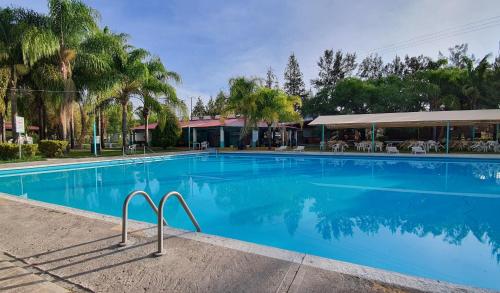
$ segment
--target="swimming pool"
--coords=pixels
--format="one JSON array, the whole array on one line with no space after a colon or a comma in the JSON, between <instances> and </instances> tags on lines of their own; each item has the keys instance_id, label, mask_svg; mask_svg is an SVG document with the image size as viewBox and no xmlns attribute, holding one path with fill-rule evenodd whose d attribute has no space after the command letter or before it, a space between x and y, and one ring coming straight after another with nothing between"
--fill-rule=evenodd
<instances>
[{"instance_id":1,"label":"swimming pool","mask_svg":"<svg viewBox=\"0 0 500 293\"><path fill-rule=\"evenodd\" d=\"M0 191L27 198L121 217L121 206L126 195L133 190L144 190L151 194L156 203L165 192L176 190L183 194L202 228L203 232L403 273L485 288L500 289L500 160L475 159L331 156L251 154L211 154L171 156L152 160L132 160L0 171ZM168 201L165 213L170 226L193 230L192 226L177 201ZM130 218L156 223L154 215L143 198L135 198L130 205Z\"/></svg>"}]
</instances>

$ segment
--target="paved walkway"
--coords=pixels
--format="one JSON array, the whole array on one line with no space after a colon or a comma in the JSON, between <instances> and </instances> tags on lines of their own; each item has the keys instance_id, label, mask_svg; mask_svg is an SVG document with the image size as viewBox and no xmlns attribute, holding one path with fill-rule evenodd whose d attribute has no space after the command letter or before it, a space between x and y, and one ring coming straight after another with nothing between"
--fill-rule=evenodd
<instances>
[{"instance_id":1,"label":"paved walkway","mask_svg":"<svg viewBox=\"0 0 500 293\"><path fill-rule=\"evenodd\" d=\"M37 274L25 269L27 265L1 252L0 253L0 292L26 292L49 293L59 293L70 292L67 290L49 281Z\"/></svg>"},{"instance_id":2,"label":"paved walkway","mask_svg":"<svg viewBox=\"0 0 500 293\"><path fill-rule=\"evenodd\" d=\"M167 254L160 258L150 257L156 248L155 229L149 226L140 229L133 225L134 232L130 238L133 244L124 248L118 248L116 244L120 241L120 224L78 215L62 210L49 208L0 197L0 250L14 256L25 263L30 268L35 268L45 274L61 280L60 285L75 291L110 292L157 292L161 291L192 292L394 292L422 292L418 290L396 286L306 265L304 261L289 261L187 239L183 237L167 237L165 243ZM16 292L31 291L33 283L32 276L16 268L16 271L0 270L0 280L4 280L14 274L18 275L13 287L0 282L0 291L7 288L16 289ZM53 284L36 279L47 288L45 292L62 292L60 288L52 286Z\"/></svg>"}]
</instances>

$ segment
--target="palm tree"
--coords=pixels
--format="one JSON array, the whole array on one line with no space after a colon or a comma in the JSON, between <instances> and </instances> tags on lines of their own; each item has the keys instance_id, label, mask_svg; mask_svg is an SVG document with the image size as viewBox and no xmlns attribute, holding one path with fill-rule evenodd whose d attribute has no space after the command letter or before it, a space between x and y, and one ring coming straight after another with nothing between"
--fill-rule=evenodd
<instances>
[{"instance_id":1,"label":"palm tree","mask_svg":"<svg viewBox=\"0 0 500 293\"><path fill-rule=\"evenodd\" d=\"M72 67L78 55L80 44L92 33L96 31L97 27L96 21L98 17L98 13L94 10L78 0L49 0L49 13L50 25L53 35L58 41L57 55L57 61L64 87L62 107L60 111L61 131L62 139L67 139L68 131L70 127L71 143L71 147L74 147L73 118L73 103L75 100L76 87L73 78L73 72Z\"/></svg>"},{"instance_id":2,"label":"palm tree","mask_svg":"<svg viewBox=\"0 0 500 293\"><path fill-rule=\"evenodd\" d=\"M5 142L6 138L5 119L7 116L7 111L8 99L6 93L7 93L9 78L10 80L10 72L11 71L6 68L0 68L0 134L1 138L0 142Z\"/></svg>"},{"instance_id":3,"label":"palm tree","mask_svg":"<svg viewBox=\"0 0 500 293\"><path fill-rule=\"evenodd\" d=\"M113 96L117 80L114 74L114 70L115 60L122 58L126 53L124 49L128 35L122 34L117 34L110 32L106 26L103 30L97 30L80 44L78 57L75 61L74 68L74 78L75 86L78 92L83 94L76 95L76 100L79 106L82 126L80 136L79 143L82 142L88 131L88 125L87 121L89 112L94 113L98 112L100 129L101 145L103 145L104 135L103 136L104 129L102 121L103 112L110 104L109 96Z\"/></svg>"},{"instance_id":4,"label":"palm tree","mask_svg":"<svg viewBox=\"0 0 500 293\"><path fill-rule=\"evenodd\" d=\"M240 132L240 144L242 144L242 140L247 134L250 128L256 127L257 122L255 113L256 111L256 97L255 93L259 87L261 82L260 79L255 78L237 77L229 80L230 91L227 106L224 112L227 114L230 113L241 115L244 120L244 125Z\"/></svg>"},{"instance_id":5,"label":"palm tree","mask_svg":"<svg viewBox=\"0 0 500 293\"><path fill-rule=\"evenodd\" d=\"M29 67L33 65L39 60L54 53L57 47L56 41L52 36L48 28L48 19L45 17L33 11L20 8L5 8L0 11L0 51L0 67L7 69L9 72L8 88L7 93L11 106L12 131L13 139L17 140L17 132L15 120L17 115L17 98L16 94L18 82L20 78L29 73ZM2 128L4 134L4 124L1 120Z\"/></svg>"},{"instance_id":6,"label":"palm tree","mask_svg":"<svg viewBox=\"0 0 500 293\"><path fill-rule=\"evenodd\" d=\"M288 96L286 93L279 89L273 89L265 87L260 87L255 94L256 98L256 109L255 113L257 121L263 121L267 124L268 130L268 148L271 149L272 140L271 136L274 126L281 122L297 122L301 120L301 117L299 113L295 111L296 106L301 106L301 98L298 96Z\"/></svg>"},{"instance_id":7,"label":"palm tree","mask_svg":"<svg viewBox=\"0 0 500 293\"><path fill-rule=\"evenodd\" d=\"M59 95L54 93L63 90L63 85L56 65L49 59L45 58L37 62L31 69L28 75L23 80L22 84L27 88L34 90L35 91L28 91L29 95L33 97L35 107L38 111L37 115L39 130L39 139L45 139L46 137L48 123L47 106L57 108L60 103Z\"/></svg>"},{"instance_id":8,"label":"palm tree","mask_svg":"<svg viewBox=\"0 0 500 293\"><path fill-rule=\"evenodd\" d=\"M113 94L102 100L111 99L115 100L122 106L122 142L123 148L127 148L128 142L127 136L128 130L127 122L128 112L128 108L131 98L136 97L143 101L145 108L149 110L153 110L159 114L160 121L163 106L159 99L165 99L164 104L169 105L177 105L181 106L182 104L177 98L175 90L168 82L172 80L179 82L180 78L177 73L166 70L164 66L159 58L152 58L148 60L150 53L143 49L129 48L129 45L123 48L128 48L123 55L118 55L113 58L112 74L113 84Z\"/></svg>"},{"instance_id":9,"label":"palm tree","mask_svg":"<svg viewBox=\"0 0 500 293\"><path fill-rule=\"evenodd\" d=\"M158 115L158 126L162 129L165 125L166 117L171 111L166 111L166 107L180 108L184 110L184 104L177 97L175 89L168 82L172 80L178 84L181 80L180 76L177 73L167 70L159 58L153 58L147 62L148 76L142 86L140 93L144 106L143 109L143 115L145 119L145 144L147 147L149 141L148 122L149 112L152 111ZM164 104L160 102L160 99L164 99Z\"/></svg>"}]
</instances>

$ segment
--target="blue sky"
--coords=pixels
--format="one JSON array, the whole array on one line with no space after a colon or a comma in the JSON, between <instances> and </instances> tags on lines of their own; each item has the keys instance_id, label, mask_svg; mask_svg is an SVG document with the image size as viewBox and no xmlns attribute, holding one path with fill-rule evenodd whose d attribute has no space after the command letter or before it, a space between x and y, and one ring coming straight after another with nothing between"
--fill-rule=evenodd
<instances>
[{"instance_id":1,"label":"blue sky","mask_svg":"<svg viewBox=\"0 0 500 293\"><path fill-rule=\"evenodd\" d=\"M109 26L113 31L129 33L133 46L146 48L154 54L160 56L169 69L179 72L184 82L177 87L179 96L184 99L190 96L202 96L205 100L211 95L215 96L220 89L226 90L228 79L236 75L263 76L270 65L282 81L286 60L292 51L296 53L308 87L317 73L316 63L324 50L329 48L357 52L360 59L371 50L427 34L433 33L491 17L500 17L500 0L414 0L374 0L349 1L305 0L288 1L282 0L214 1L108 0L83 0L101 13L101 25ZM439 51L445 52L453 44L467 42L471 51L479 56L489 53L497 54L500 40L500 24L488 28L405 47L399 50L389 50L382 55L385 61L389 61L396 54L423 54L435 57ZM47 11L45 0L0 0L0 6L24 6L40 11Z\"/></svg>"}]
</instances>

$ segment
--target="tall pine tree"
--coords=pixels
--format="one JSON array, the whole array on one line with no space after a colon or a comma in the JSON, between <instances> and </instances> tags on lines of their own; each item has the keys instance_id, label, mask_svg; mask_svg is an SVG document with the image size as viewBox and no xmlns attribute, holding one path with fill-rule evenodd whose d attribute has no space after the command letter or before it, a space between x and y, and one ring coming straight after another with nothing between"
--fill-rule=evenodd
<instances>
[{"instance_id":1,"label":"tall pine tree","mask_svg":"<svg viewBox=\"0 0 500 293\"><path fill-rule=\"evenodd\" d=\"M207 111L206 110L204 105L203 102L199 96L197 100L197 101L192 111L192 117L200 117L205 116Z\"/></svg>"},{"instance_id":2,"label":"tall pine tree","mask_svg":"<svg viewBox=\"0 0 500 293\"><path fill-rule=\"evenodd\" d=\"M289 58L289 59L284 75L284 90L288 95L293 96L299 96L303 98L307 96L307 93L305 88L305 84L303 80L303 76L300 70L299 64L293 52Z\"/></svg>"},{"instance_id":3,"label":"tall pine tree","mask_svg":"<svg viewBox=\"0 0 500 293\"><path fill-rule=\"evenodd\" d=\"M311 81L313 85L319 91L328 92L332 92L337 82L347 77L349 77L357 66L356 62L356 53L344 53L340 50L334 53L333 50L325 50L324 54L317 63L319 68L318 78Z\"/></svg>"},{"instance_id":4,"label":"tall pine tree","mask_svg":"<svg viewBox=\"0 0 500 293\"><path fill-rule=\"evenodd\" d=\"M268 88L273 89L277 89L279 88L279 84L278 80L271 67L269 67L266 74L265 86Z\"/></svg>"}]
</instances>

